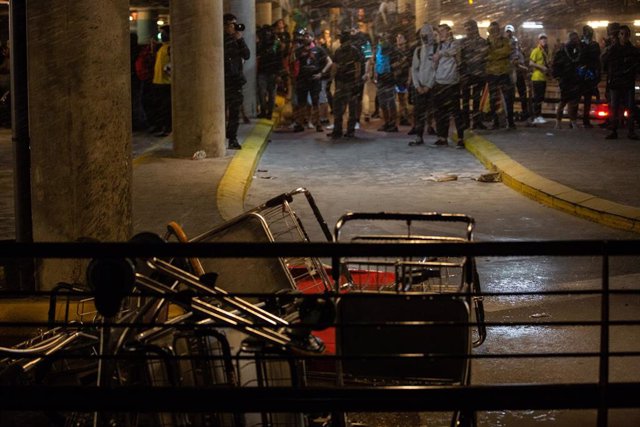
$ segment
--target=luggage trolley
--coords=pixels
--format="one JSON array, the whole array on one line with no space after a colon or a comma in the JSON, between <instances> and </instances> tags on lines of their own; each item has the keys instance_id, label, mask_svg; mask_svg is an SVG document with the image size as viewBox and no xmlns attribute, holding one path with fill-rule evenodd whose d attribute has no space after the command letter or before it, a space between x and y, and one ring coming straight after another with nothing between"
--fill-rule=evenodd
<instances>
[{"instance_id":1,"label":"luggage trolley","mask_svg":"<svg viewBox=\"0 0 640 427\"><path fill-rule=\"evenodd\" d=\"M471 367L469 355L473 346L480 346L486 337L481 291L474 259L470 257L425 256L421 257L351 257L341 259L340 277L334 277L340 288L349 290L340 296L338 303L338 325L336 333L336 349L340 362L338 366L338 385L362 384L397 385L432 384L465 386L470 383ZM336 242L425 244L443 242L471 242L473 237L474 220L466 215L437 213L382 213L347 213L336 222L334 237ZM474 415L455 412L451 419L451 425L473 425ZM471 306L475 309L475 328L471 328L472 319Z\"/></svg>"}]
</instances>

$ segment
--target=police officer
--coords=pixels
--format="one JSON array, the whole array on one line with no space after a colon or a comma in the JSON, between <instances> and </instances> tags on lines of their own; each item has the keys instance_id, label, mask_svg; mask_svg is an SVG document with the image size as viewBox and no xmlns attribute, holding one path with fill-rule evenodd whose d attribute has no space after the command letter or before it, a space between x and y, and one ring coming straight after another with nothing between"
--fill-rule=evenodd
<instances>
[{"instance_id":1,"label":"police officer","mask_svg":"<svg viewBox=\"0 0 640 427\"><path fill-rule=\"evenodd\" d=\"M224 31L224 57L225 79L225 103L228 110L228 121L226 131L226 136L229 142L228 149L241 149L241 145L237 142L237 131L239 123L239 116L243 101L242 87L246 82L243 72L243 61L249 59L250 55L250 51L243 38L244 25L237 23L236 17L232 14L225 14L223 17Z\"/></svg>"}]
</instances>

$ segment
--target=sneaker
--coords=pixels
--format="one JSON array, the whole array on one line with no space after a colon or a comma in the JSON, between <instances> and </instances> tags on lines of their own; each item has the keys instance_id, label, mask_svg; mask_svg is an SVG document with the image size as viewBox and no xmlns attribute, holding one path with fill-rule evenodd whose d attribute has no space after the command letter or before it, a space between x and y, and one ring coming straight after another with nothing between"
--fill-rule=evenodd
<instances>
[{"instance_id":1,"label":"sneaker","mask_svg":"<svg viewBox=\"0 0 640 427\"><path fill-rule=\"evenodd\" d=\"M510 123L509 125L508 123L507 129L510 130L516 130L517 128L515 124L516 123Z\"/></svg>"},{"instance_id":2,"label":"sneaker","mask_svg":"<svg viewBox=\"0 0 640 427\"><path fill-rule=\"evenodd\" d=\"M475 130L487 130L487 127L481 122L477 122L472 125L472 129Z\"/></svg>"},{"instance_id":3,"label":"sneaker","mask_svg":"<svg viewBox=\"0 0 640 427\"><path fill-rule=\"evenodd\" d=\"M296 128L297 124L294 122L292 122L289 126L288 124L288 129L294 130Z\"/></svg>"},{"instance_id":4,"label":"sneaker","mask_svg":"<svg viewBox=\"0 0 640 427\"><path fill-rule=\"evenodd\" d=\"M417 131L415 127L412 127L407 134L408 135L413 135L417 134Z\"/></svg>"},{"instance_id":5,"label":"sneaker","mask_svg":"<svg viewBox=\"0 0 640 427\"><path fill-rule=\"evenodd\" d=\"M436 141L435 141L433 145L438 146L446 146L448 145L448 141L445 139L440 138Z\"/></svg>"},{"instance_id":6,"label":"sneaker","mask_svg":"<svg viewBox=\"0 0 640 427\"><path fill-rule=\"evenodd\" d=\"M545 124L547 121L541 116L537 116L533 121L534 124Z\"/></svg>"},{"instance_id":7,"label":"sneaker","mask_svg":"<svg viewBox=\"0 0 640 427\"><path fill-rule=\"evenodd\" d=\"M407 119L403 119L401 120L400 121L400 126L409 126L411 125L409 121Z\"/></svg>"},{"instance_id":8,"label":"sneaker","mask_svg":"<svg viewBox=\"0 0 640 427\"><path fill-rule=\"evenodd\" d=\"M464 140L461 139L457 141L456 148L458 149L465 149L465 147Z\"/></svg>"},{"instance_id":9,"label":"sneaker","mask_svg":"<svg viewBox=\"0 0 640 427\"><path fill-rule=\"evenodd\" d=\"M339 133L335 133L333 132L326 135L332 140L337 140L341 138L343 136Z\"/></svg>"},{"instance_id":10,"label":"sneaker","mask_svg":"<svg viewBox=\"0 0 640 427\"><path fill-rule=\"evenodd\" d=\"M618 138L617 131L613 130L615 131L613 131L605 137L605 139L610 140L616 139Z\"/></svg>"},{"instance_id":11,"label":"sneaker","mask_svg":"<svg viewBox=\"0 0 640 427\"><path fill-rule=\"evenodd\" d=\"M242 148L240 144L238 143L237 139L234 138L229 140L228 148L231 149L238 150Z\"/></svg>"},{"instance_id":12,"label":"sneaker","mask_svg":"<svg viewBox=\"0 0 640 427\"><path fill-rule=\"evenodd\" d=\"M302 132L306 129L301 125L297 124L295 126L294 124L293 131L296 132Z\"/></svg>"},{"instance_id":13,"label":"sneaker","mask_svg":"<svg viewBox=\"0 0 640 427\"><path fill-rule=\"evenodd\" d=\"M569 129L577 129L578 127L576 122L574 121L570 121L569 124Z\"/></svg>"},{"instance_id":14,"label":"sneaker","mask_svg":"<svg viewBox=\"0 0 640 427\"><path fill-rule=\"evenodd\" d=\"M309 129L313 129L316 127L310 122L307 123L307 128Z\"/></svg>"},{"instance_id":15,"label":"sneaker","mask_svg":"<svg viewBox=\"0 0 640 427\"><path fill-rule=\"evenodd\" d=\"M335 126L333 125L335 124L330 124L326 126L325 129L329 130L333 130Z\"/></svg>"},{"instance_id":16,"label":"sneaker","mask_svg":"<svg viewBox=\"0 0 640 427\"><path fill-rule=\"evenodd\" d=\"M322 125L318 124L315 128L316 132L324 132L324 129Z\"/></svg>"},{"instance_id":17,"label":"sneaker","mask_svg":"<svg viewBox=\"0 0 640 427\"><path fill-rule=\"evenodd\" d=\"M388 128L388 127L386 124L377 129L378 132L386 132Z\"/></svg>"},{"instance_id":18,"label":"sneaker","mask_svg":"<svg viewBox=\"0 0 640 427\"><path fill-rule=\"evenodd\" d=\"M558 129L558 130L562 128L561 124L561 120L556 120L554 127L554 129Z\"/></svg>"},{"instance_id":19,"label":"sneaker","mask_svg":"<svg viewBox=\"0 0 640 427\"><path fill-rule=\"evenodd\" d=\"M349 131L344 134L345 139L346 138L351 139L356 138L355 133L354 131Z\"/></svg>"},{"instance_id":20,"label":"sneaker","mask_svg":"<svg viewBox=\"0 0 640 427\"><path fill-rule=\"evenodd\" d=\"M359 130L360 128L360 123L358 122L356 122L355 126L355 130Z\"/></svg>"},{"instance_id":21,"label":"sneaker","mask_svg":"<svg viewBox=\"0 0 640 427\"><path fill-rule=\"evenodd\" d=\"M399 131L398 127L394 125L395 126L391 126L387 127L386 132L395 133L399 132Z\"/></svg>"},{"instance_id":22,"label":"sneaker","mask_svg":"<svg viewBox=\"0 0 640 427\"><path fill-rule=\"evenodd\" d=\"M427 129L427 134L430 135L436 135L436 133L435 129L431 126L430 125Z\"/></svg>"},{"instance_id":23,"label":"sneaker","mask_svg":"<svg viewBox=\"0 0 640 427\"><path fill-rule=\"evenodd\" d=\"M417 140L412 141L407 144L410 146L417 146L425 144L423 138L419 137L415 139Z\"/></svg>"}]
</instances>

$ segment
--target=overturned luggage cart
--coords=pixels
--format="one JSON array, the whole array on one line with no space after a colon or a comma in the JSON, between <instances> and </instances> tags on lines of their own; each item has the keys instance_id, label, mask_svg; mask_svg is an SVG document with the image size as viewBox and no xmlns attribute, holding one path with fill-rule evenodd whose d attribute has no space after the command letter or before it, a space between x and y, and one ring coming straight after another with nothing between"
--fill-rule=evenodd
<instances>
[{"instance_id":1,"label":"overturned luggage cart","mask_svg":"<svg viewBox=\"0 0 640 427\"><path fill-rule=\"evenodd\" d=\"M348 289L348 293L341 295L337 306L338 320L336 349L340 362L338 369L338 384L415 385L433 384L466 385L470 383L471 373L470 353L473 346L480 346L485 339L484 313L479 280L474 259L469 257L452 257L426 256L422 257L351 257L342 259L340 275L334 274L342 289ZM460 214L418 213L348 213L341 217L335 227L334 236L336 242L404 244L463 243L473 241L474 219ZM473 425L474 415L455 412L451 419L451 425ZM476 314L473 320L471 306Z\"/></svg>"}]
</instances>

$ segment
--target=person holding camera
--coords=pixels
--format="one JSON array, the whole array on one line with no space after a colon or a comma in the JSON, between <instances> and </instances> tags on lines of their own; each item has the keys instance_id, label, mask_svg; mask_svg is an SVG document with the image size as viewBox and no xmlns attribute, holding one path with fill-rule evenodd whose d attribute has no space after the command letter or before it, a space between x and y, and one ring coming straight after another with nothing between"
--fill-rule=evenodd
<instances>
[{"instance_id":1,"label":"person holding camera","mask_svg":"<svg viewBox=\"0 0 640 427\"><path fill-rule=\"evenodd\" d=\"M228 121L226 131L226 136L229 142L228 149L241 149L241 145L237 142L237 131L239 124L239 116L243 101L242 87L246 82L243 72L243 61L248 60L250 56L250 52L248 47L243 38L244 25L237 23L237 18L232 14L228 13L223 16L224 32L224 59L225 81L225 102L228 113Z\"/></svg>"}]
</instances>

